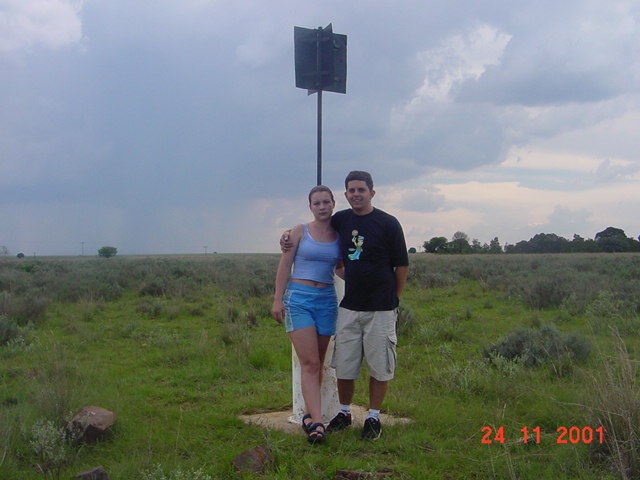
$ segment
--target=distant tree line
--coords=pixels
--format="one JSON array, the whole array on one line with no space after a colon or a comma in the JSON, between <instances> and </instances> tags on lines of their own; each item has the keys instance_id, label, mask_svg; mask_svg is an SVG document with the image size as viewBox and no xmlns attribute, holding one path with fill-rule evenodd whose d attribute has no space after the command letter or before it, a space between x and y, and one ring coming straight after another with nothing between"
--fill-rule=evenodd
<instances>
[{"instance_id":1,"label":"distant tree line","mask_svg":"<svg viewBox=\"0 0 640 480\"><path fill-rule=\"evenodd\" d=\"M423 243L424 252L443 254L488 254L511 253L568 253L601 252L640 252L640 238L627 237L623 229L608 227L603 231L596 233L594 239L586 239L576 234L569 240L553 233L539 233L527 241L520 241L514 245L508 244L502 247L497 236L488 243L481 243L476 239L469 241L468 235L459 231L455 233L450 241L445 237L434 237Z\"/></svg>"},{"instance_id":2,"label":"distant tree line","mask_svg":"<svg viewBox=\"0 0 640 480\"><path fill-rule=\"evenodd\" d=\"M504 253L497 236L488 244L481 244L476 238L470 241L468 236L465 232L457 231L450 242L446 237L434 237L428 241L424 242L423 247L424 251L430 253L453 254L480 253Z\"/></svg>"}]
</instances>

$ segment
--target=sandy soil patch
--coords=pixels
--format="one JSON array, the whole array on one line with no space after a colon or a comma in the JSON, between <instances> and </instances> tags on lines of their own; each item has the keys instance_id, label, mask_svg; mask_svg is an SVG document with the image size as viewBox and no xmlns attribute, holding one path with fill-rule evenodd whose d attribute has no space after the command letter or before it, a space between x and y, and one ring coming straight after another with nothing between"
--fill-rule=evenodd
<instances>
[{"instance_id":1,"label":"sandy soil patch","mask_svg":"<svg viewBox=\"0 0 640 480\"><path fill-rule=\"evenodd\" d=\"M246 423L254 424L267 429L276 429L287 433L304 435L300 425L300 419L292 419L292 410L280 411L258 413L249 415L241 415L240 418ZM358 428L360 427L367 415L367 409L357 405L353 405L352 410L353 424ZM381 412L380 417L382 425L392 425L400 423L409 423L412 419L401 417L395 417Z\"/></svg>"}]
</instances>

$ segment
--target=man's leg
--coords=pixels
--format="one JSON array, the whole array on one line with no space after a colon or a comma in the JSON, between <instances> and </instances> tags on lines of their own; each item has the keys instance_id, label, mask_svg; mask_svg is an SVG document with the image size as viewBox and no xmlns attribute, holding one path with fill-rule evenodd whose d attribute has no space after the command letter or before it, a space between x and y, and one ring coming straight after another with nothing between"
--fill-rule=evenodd
<instances>
[{"instance_id":1,"label":"man's leg","mask_svg":"<svg viewBox=\"0 0 640 480\"><path fill-rule=\"evenodd\" d=\"M338 393L339 401L341 405L339 413L331 420L326 431L331 432L338 431L348 427L352 424L350 406L355 391L355 380L358 376L362 360L362 341L360 329L357 320L358 313L344 308L339 308L336 330L335 345L332 365L336 370Z\"/></svg>"},{"instance_id":2,"label":"man's leg","mask_svg":"<svg viewBox=\"0 0 640 480\"><path fill-rule=\"evenodd\" d=\"M387 390L388 381L382 381L378 380L373 377L370 377L369 384L369 411L364 423L361 438L365 440L376 440L382 435L382 427L379 416L381 407Z\"/></svg>"},{"instance_id":3,"label":"man's leg","mask_svg":"<svg viewBox=\"0 0 640 480\"><path fill-rule=\"evenodd\" d=\"M386 394L388 385L388 381L380 381L370 376L369 387L369 409L380 410Z\"/></svg>"},{"instance_id":4,"label":"man's leg","mask_svg":"<svg viewBox=\"0 0 640 480\"><path fill-rule=\"evenodd\" d=\"M379 438L382 432L379 414L387 391L388 381L392 379L394 375L396 359L395 345L397 340L395 328L397 319L395 311L382 311L374 313L374 317L371 322L366 325L364 339L364 351L370 374L369 385L369 411L364 423L361 439L374 440Z\"/></svg>"},{"instance_id":5,"label":"man's leg","mask_svg":"<svg viewBox=\"0 0 640 480\"><path fill-rule=\"evenodd\" d=\"M327 432L334 432L342 430L350 426L352 422L350 406L354 394L355 386L355 380L345 379L337 379L338 396L341 407L340 412L332 419L327 428Z\"/></svg>"},{"instance_id":6,"label":"man's leg","mask_svg":"<svg viewBox=\"0 0 640 480\"><path fill-rule=\"evenodd\" d=\"M337 379L337 383L338 391L339 402L344 405L349 405L351 404L355 389L355 380L341 379Z\"/></svg>"},{"instance_id":7,"label":"man's leg","mask_svg":"<svg viewBox=\"0 0 640 480\"><path fill-rule=\"evenodd\" d=\"M396 347L397 337L395 329L396 325L396 315L395 311L375 311L372 319L365 327L363 344L364 354L369 370L370 377L369 382L369 409L380 410L387 391L388 382L394 377L396 362Z\"/></svg>"}]
</instances>

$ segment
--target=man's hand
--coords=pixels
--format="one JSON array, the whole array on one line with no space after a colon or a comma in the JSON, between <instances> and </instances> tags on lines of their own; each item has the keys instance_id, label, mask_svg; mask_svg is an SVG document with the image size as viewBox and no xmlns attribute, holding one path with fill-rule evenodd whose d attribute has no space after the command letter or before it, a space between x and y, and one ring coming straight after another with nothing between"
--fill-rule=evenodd
<instances>
[{"instance_id":1,"label":"man's hand","mask_svg":"<svg viewBox=\"0 0 640 480\"><path fill-rule=\"evenodd\" d=\"M290 237L291 229L289 229L284 232L280 238L280 244L281 250L284 254L290 250L294 247L294 244L290 241Z\"/></svg>"}]
</instances>

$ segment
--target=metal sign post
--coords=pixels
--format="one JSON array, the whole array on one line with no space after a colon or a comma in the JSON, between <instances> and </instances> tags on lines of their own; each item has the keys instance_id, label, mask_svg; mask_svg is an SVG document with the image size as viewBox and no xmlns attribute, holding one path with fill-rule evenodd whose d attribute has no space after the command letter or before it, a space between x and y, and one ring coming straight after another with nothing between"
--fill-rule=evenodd
<instances>
[{"instance_id":1,"label":"metal sign post","mask_svg":"<svg viewBox=\"0 0 640 480\"><path fill-rule=\"evenodd\" d=\"M294 27L295 65L296 87L307 89L309 95L317 92L317 185L322 184L322 91L328 91L346 94L347 58L347 35L333 33L331 23L327 27L314 29Z\"/></svg>"},{"instance_id":2,"label":"metal sign post","mask_svg":"<svg viewBox=\"0 0 640 480\"><path fill-rule=\"evenodd\" d=\"M322 90L318 90L317 93L317 185L322 185Z\"/></svg>"}]
</instances>

